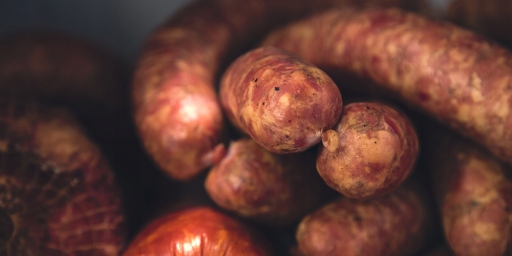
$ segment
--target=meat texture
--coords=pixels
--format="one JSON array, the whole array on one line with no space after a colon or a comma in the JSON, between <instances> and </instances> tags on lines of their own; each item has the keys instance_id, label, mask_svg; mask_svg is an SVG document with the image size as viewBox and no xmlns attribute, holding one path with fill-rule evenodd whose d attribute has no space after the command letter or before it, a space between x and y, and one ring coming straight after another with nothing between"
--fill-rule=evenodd
<instances>
[{"instance_id":1,"label":"meat texture","mask_svg":"<svg viewBox=\"0 0 512 256\"><path fill-rule=\"evenodd\" d=\"M322 68L348 72L371 79L377 87L393 93L396 98L435 117L439 121L482 145L504 161L512 163L512 129L507 128L512 126L511 98L512 94L512 54L506 49L488 40L477 34L446 22L431 20L422 16L395 8L380 8L360 10L347 8L328 11L289 25L270 34L263 44L280 47L293 52ZM339 81L338 86L344 87L343 83Z\"/></svg>"},{"instance_id":2,"label":"meat texture","mask_svg":"<svg viewBox=\"0 0 512 256\"><path fill-rule=\"evenodd\" d=\"M254 49L237 58L227 69L221 78L220 93L221 103L230 121L238 128L249 135L261 146L269 151L282 154L302 152L320 142L322 132L333 127L339 119L343 105L342 96L337 86L327 74L308 62L293 54L274 47L264 47Z\"/></svg>"},{"instance_id":3,"label":"meat texture","mask_svg":"<svg viewBox=\"0 0 512 256\"><path fill-rule=\"evenodd\" d=\"M35 102L22 102L15 99L2 97L0 103L0 255L53 255L118 255L126 243L126 229L121 197L114 175L106 160L96 145L89 139L76 119L68 110L57 108L49 108Z\"/></svg>"},{"instance_id":4,"label":"meat texture","mask_svg":"<svg viewBox=\"0 0 512 256\"><path fill-rule=\"evenodd\" d=\"M466 256L481 255L510 255L512 250L512 180L510 176L512 170L487 152L479 147L455 135L439 129L435 136L430 137L431 141L425 149L425 158L428 158L428 163L424 165L432 175L432 180L445 236L448 243L456 255Z\"/></svg>"},{"instance_id":5,"label":"meat texture","mask_svg":"<svg viewBox=\"0 0 512 256\"><path fill-rule=\"evenodd\" d=\"M244 218L262 223L273 228L286 227L294 223L321 204L326 194L326 187L316 172L315 165L316 149L296 154L277 154L269 152L260 146L250 138L243 138L236 141L231 142L226 157L209 171L205 184L206 189L211 198L222 208L236 213Z\"/></svg>"},{"instance_id":6,"label":"meat texture","mask_svg":"<svg viewBox=\"0 0 512 256\"><path fill-rule=\"evenodd\" d=\"M297 228L296 237L300 254L307 255L384 256L415 255L427 241L431 231L430 227L432 220L431 210L423 192L409 186L401 186L400 188L383 197L364 201L347 198L340 198L328 204L304 218Z\"/></svg>"},{"instance_id":7,"label":"meat texture","mask_svg":"<svg viewBox=\"0 0 512 256\"><path fill-rule=\"evenodd\" d=\"M317 159L317 168L318 172L329 186L346 196L351 198L364 199L381 196L392 191L402 184L411 174L419 154L418 136L409 118L398 108L381 102L353 102L344 107L341 119L334 129L324 132L322 136L323 147L320 148Z\"/></svg>"},{"instance_id":8,"label":"meat texture","mask_svg":"<svg viewBox=\"0 0 512 256\"><path fill-rule=\"evenodd\" d=\"M218 0L214 1L195 1L171 16L168 20L152 33L143 45L133 79L132 94L136 124L142 141L148 153L153 159L170 177L181 180L190 179L219 159L225 153L219 144L223 139L224 123L221 107L216 95L216 83L223 66L245 50L256 44L264 34L273 28L300 17L335 6L358 5L373 5L394 6L411 1L389 0L370 0L366 1L344 0L323 0L319 1L295 0L273 1L275 0L247 1Z\"/></svg>"}]
</instances>

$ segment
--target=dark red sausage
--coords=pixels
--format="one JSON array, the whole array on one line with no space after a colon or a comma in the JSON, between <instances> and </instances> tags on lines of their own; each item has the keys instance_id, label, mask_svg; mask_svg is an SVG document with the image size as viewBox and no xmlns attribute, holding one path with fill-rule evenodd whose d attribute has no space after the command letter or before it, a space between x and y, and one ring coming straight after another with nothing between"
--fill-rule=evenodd
<instances>
[{"instance_id":1,"label":"dark red sausage","mask_svg":"<svg viewBox=\"0 0 512 256\"><path fill-rule=\"evenodd\" d=\"M101 255L108 256L117 255L124 246L127 238L124 214L121 199L121 195L111 168L97 146L91 142L73 115L65 109L49 108L35 102L18 102L13 98L1 97L0 103L0 255Z\"/></svg>"}]
</instances>

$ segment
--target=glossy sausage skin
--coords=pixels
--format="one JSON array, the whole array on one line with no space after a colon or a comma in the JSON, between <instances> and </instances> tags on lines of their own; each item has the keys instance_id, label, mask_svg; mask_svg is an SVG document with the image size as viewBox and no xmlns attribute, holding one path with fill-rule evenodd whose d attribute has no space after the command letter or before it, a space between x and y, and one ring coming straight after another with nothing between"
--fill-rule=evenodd
<instances>
[{"instance_id":1,"label":"glossy sausage skin","mask_svg":"<svg viewBox=\"0 0 512 256\"><path fill-rule=\"evenodd\" d=\"M227 68L222 77L220 87L220 95L221 103L230 121L243 132L249 135L261 146L269 151L282 154L302 152L320 142L322 132L333 127L339 119L343 104L341 94L337 86L329 76L312 64L289 52L273 47L262 47L251 50L239 57Z\"/></svg>"},{"instance_id":2,"label":"glossy sausage skin","mask_svg":"<svg viewBox=\"0 0 512 256\"><path fill-rule=\"evenodd\" d=\"M127 236L121 195L112 170L97 146L90 140L73 114L66 109L50 108L38 103L21 101L11 98L0 97L0 235L0 255L102 255L106 256L117 255L125 245Z\"/></svg>"},{"instance_id":3,"label":"glossy sausage skin","mask_svg":"<svg viewBox=\"0 0 512 256\"><path fill-rule=\"evenodd\" d=\"M273 45L289 50L310 61L321 68L328 67L334 70L350 72L371 79L377 87L387 90L403 101L429 114L438 120L484 146L505 162L512 163L512 100L512 54L506 49L472 32L445 22L434 21L418 15L393 8L386 8L361 10L349 9L333 10L306 19L276 31L269 36L263 45Z\"/></svg>"},{"instance_id":4,"label":"glossy sausage skin","mask_svg":"<svg viewBox=\"0 0 512 256\"><path fill-rule=\"evenodd\" d=\"M260 256L272 255L270 251L269 246L255 231L239 221L209 207L205 207L197 206L172 212L162 216L149 223L134 239L123 253L123 256L150 256L167 255L186 256L199 255L203 256L214 255L237 255Z\"/></svg>"}]
</instances>

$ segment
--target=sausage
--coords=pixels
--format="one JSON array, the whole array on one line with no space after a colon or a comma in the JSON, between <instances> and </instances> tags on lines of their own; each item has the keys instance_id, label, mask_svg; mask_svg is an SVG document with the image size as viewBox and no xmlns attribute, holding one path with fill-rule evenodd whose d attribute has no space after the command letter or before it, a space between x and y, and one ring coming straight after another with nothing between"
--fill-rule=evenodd
<instances>
[{"instance_id":1,"label":"sausage","mask_svg":"<svg viewBox=\"0 0 512 256\"><path fill-rule=\"evenodd\" d=\"M189 179L211 164L212 152L220 139L220 134L223 127L221 111L216 98L213 82L216 66L225 45L234 35L225 21L220 18L212 4L196 4L185 9L172 20L165 24L148 38L144 45L135 71L132 89L136 124L142 141L147 151L159 166L172 177L178 179Z\"/></svg>"},{"instance_id":2,"label":"sausage","mask_svg":"<svg viewBox=\"0 0 512 256\"><path fill-rule=\"evenodd\" d=\"M406 115L396 107L380 102L354 102L345 106L340 120L333 130L325 131L322 135L323 146L319 151L316 164L318 172L326 183L332 188L350 198L365 199L382 196L392 191L402 184L409 176L415 164L419 154L419 148L418 137L414 128Z\"/></svg>"},{"instance_id":3,"label":"sausage","mask_svg":"<svg viewBox=\"0 0 512 256\"><path fill-rule=\"evenodd\" d=\"M282 154L302 152L320 142L322 132L333 127L340 117L343 104L341 94L337 86L328 75L308 62L290 53L274 47L264 47L254 49L242 55L233 62L222 75L219 94L222 106L229 120L239 129L250 136L261 146L269 151Z\"/></svg>"},{"instance_id":4,"label":"sausage","mask_svg":"<svg viewBox=\"0 0 512 256\"><path fill-rule=\"evenodd\" d=\"M392 93L395 97L415 108L431 115L441 122L482 145L506 162L512 163L512 129L507 128L512 126L511 101L509 99L512 95L512 55L508 50L471 32L445 22L430 20L421 16L394 8L381 8L358 10L349 9L331 10L295 23L271 33L262 44L276 46L293 52L322 68L347 72L371 79L376 87Z\"/></svg>"},{"instance_id":5,"label":"sausage","mask_svg":"<svg viewBox=\"0 0 512 256\"><path fill-rule=\"evenodd\" d=\"M205 182L206 189L211 198L222 208L234 212L247 219L254 220L272 227L286 227L295 222L320 205L326 193L325 186L316 172L315 165L316 149L296 154L277 154L267 151L250 138L242 138L230 143L226 157L212 168L209 172Z\"/></svg>"},{"instance_id":6,"label":"sausage","mask_svg":"<svg viewBox=\"0 0 512 256\"><path fill-rule=\"evenodd\" d=\"M456 255L510 255L512 251L512 180L510 176L512 170L487 152L475 144L448 132L438 127L433 127L428 137L430 142L425 146L424 167L431 175L434 190L440 215L442 221L444 234L449 245Z\"/></svg>"},{"instance_id":7,"label":"sausage","mask_svg":"<svg viewBox=\"0 0 512 256\"><path fill-rule=\"evenodd\" d=\"M363 255L367 256L406 255L415 255L428 240L432 218L428 201L421 190L404 185L383 197L367 200L357 200L344 197L337 199L308 215L300 223L296 232L297 245L301 255L341 255L348 256Z\"/></svg>"},{"instance_id":8,"label":"sausage","mask_svg":"<svg viewBox=\"0 0 512 256\"><path fill-rule=\"evenodd\" d=\"M269 0L242 2L244 1L218 0L193 2L175 14L152 33L142 47L132 83L132 97L136 126L146 150L159 167L172 178L182 180L190 179L223 157L224 151L218 144L224 140L225 122L222 116L222 111L216 95L216 80L224 65L239 54L256 43L260 37L270 29L294 19L336 5L361 4L361 1L347 0L296 1L292 0L277 1ZM367 3L390 5L400 4L400 0L372 0Z\"/></svg>"},{"instance_id":9,"label":"sausage","mask_svg":"<svg viewBox=\"0 0 512 256\"><path fill-rule=\"evenodd\" d=\"M137 218L141 218L143 195L132 188L140 186L142 180L134 166L138 165L144 155L133 126L128 94L130 76L128 67L122 58L92 41L65 31L42 29L38 29L17 29L0 35L0 94L6 97L19 97L28 101L35 100L45 105L68 108L83 126L88 138L96 143L101 149L103 157L107 158L122 189L123 196L130 202L125 216L128 220L130 231L137 225Z\"/></svg>"},{"instance_id":10,"label":"sausage","mask_svg":"<svg viewBox=\"0 0 512 256\"><path fill-rule=\"evenodd\" d=\"M272 255L270 245L261 237L259 233L241 222L210 207L205 207L197 206L171 212L156 219L149 223L134 239L123 253L122 256L153 255L224 255L228 256L233 255L252 255L257 256Z\"/></svg>"},{"instance_id":11,"label":"sausage","mask_svg":"<svg viewBox=\"0 0 512 256\"><path fill-rule=\"evenodd\" d=\"M125 245L127 236L121 194L110 166L100 150L87 136L83 128L71 112L63 108L48 107L34 101L27 102L3 95L0 99L0 235L0 255L117 255Z\"/></svg>"}]
</instances>

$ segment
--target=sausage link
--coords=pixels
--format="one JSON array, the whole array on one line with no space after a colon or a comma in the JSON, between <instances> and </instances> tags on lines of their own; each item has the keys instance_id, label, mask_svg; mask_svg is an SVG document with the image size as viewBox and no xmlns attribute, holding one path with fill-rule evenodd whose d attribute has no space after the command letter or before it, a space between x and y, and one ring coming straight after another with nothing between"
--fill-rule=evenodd
<instances>
[{"instance_id":1,"label":"sausage link","mask_svg":"<svg viewBox=\"0 0 512 256\"><path fill-rule=\"evenodd\" d=\"M218 255L235 256L239 255L256 256L262 256L273 255L270 244L256 231L251 227L213 208L202 206L196 206L174 211L157 218L147 225L134 239L123 253L122 256L167 255L185 256L188 255Z\"/></svg>"},{"instance_id":2,"label":"sausage link","mask_svg":"<svg viewBox=\"0 0 512 256\"><path fill-rule=\"evenodd\" d=\"M251 50L238 58L227 68L222 77L220 87L220 97L222 106L231 122L238 128L250 136L261 146L269 151L282 154L302 152L320 142L322 132L333 127L339 119L343 105L341 94L337 86L329 76L312 64L289 52L273 47L263 47Z\"/></svg>"},{"instance_id":3,"label":"sausage link","mask_svg":"<svg viewBox=\"0 0 512 256\"><path fill-rule=\"evenodd\" d=\"M326 187L316 172L315 165L316 149L296 154L275 154L266 150L249 138L243 138L236 141L231 142L226 156L221 162L213 166L209 172L205 182L206 189L211 198L222 208L236 213L248 219L257 221L272 227L287 227L301 218L307 213L320 205L327 193Z\"/></svg>"},{"instance_id":4,"label":"sausage link","mask_svg":"<svg viewBox=\"0 0 512 256\"><path fill-rule=\"evenodd\" d=\"M135 72L132 91L136 124L143 144L158 166L173 178L183 180L190 179L224 155L223 148L219 146L224 128L222 113L216 94L216 79L224 64L256 43L259 38L270 29L279 25L307 14L337 5L352 4L362 1L346 0L296 1L292 0L276 1L271 0L249 1L216 0L194 2L181 10L167 21L150 36L144 45ZM380 3L384 5L398 5L400 0L372 0L367 3Z\"/></svg>"},{"instance_id":5,"label":"sausage link","mask_svg":"<svg viewBox=\"0 0 512 256\"><path fill-rule=\"evenodd\" d=\"M328 204L316 211L308 215L302 220L297 229L296 236L298 247L302 255L330 255L361 256L412 255L418 252L427 241L431 231L430 227L432 220L431 210L423 192L409 186L402 186L386 196L369 200L358 200L347 198L340 198Z\"/></svg>"},{"instance_id":6,"label":"sausage link","mask_svg":"<svg viewBox=\"0 0 512 256\"><path fill-rule=\"evenodd\" d=\"M318 172L329 186L346 196L351 198L364 199L381 196L392 191L401 185L411 174L419 154L419 143L415 129L407 116L396 107L380 102L354 102L345 106L340 120L334 128L323 133L322 138L323 147L320 148L317 159L317 168Z\"/></svg>"},{"instance_id":7,"label":"sausage link","mask_svg":"<svg viewBox=\"0 0 512 256\"><path fill-rule=\"evenodd\" d=\"M263 44L276 46L289 50L310 61L321 68L332 68L346 71L371 79L378 88L382 88L411 105L424 111L443 123L478 142L504 161L512 163L512 129L507 128L512 126L512 54L506 49L474 33L446 22L434 21L419 15L392 8L362 10L346 9L333 10L303 20L271 33Z\"/></svg>"},{"instance_id":8,"label":"sausage link","mask_svg":"<svg viewBox=\"0 0 512 256\"><path fill-rule=\"evenodd\" d=\"M425 161L424 168L431 174L434 189L446 239L454 253L461 256L470 255L510 255L512 250L512 181L510 176L512 170L487 152L472 143L440 129L429 129L436 134L429 137L429 144L424 147Z\"/></svg>"},{"instance_id":9,"label":"sausage link","mask_svg":"<svg viewBox=\"0 0 512 256\"><path fill-rule=\"evenodd\" d=\"M97 146L91 142L73 115L66 109L46 107L36 102L25 102L10 98L0 97L0 255L102 255L106 256L117 255L126 244L126 228L120 190L117 185L113 172Z\"/></svg>"}]
</instances>

